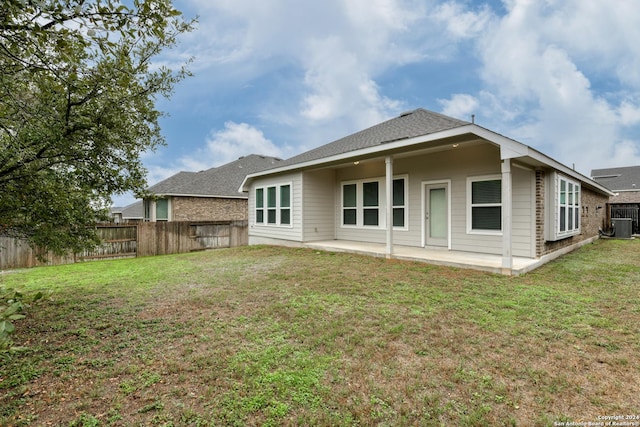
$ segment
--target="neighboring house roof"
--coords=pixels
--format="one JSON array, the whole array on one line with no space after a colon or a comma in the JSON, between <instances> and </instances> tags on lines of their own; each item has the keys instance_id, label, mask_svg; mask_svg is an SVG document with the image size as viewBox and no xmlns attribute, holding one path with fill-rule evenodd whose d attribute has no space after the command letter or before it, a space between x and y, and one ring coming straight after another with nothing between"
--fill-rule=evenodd
<instances>
[{"instance_id":1,"label":"neighboring house roof","mask_svg":"<svg viewBox=\"0 0 640 427\"><path fill-rule=\"evenodd\" d=\"M591 175L594 180L604 186L615 192L622 191L640 191L640 166L633 166L629 167L622 167L614 168L596 169L592 170Z\"/></svg>"},{"instance_id":2,"label":"neighboring house roof","mask_svg":"<svg viewBox=\"0 0 640 427\"><path fill-rule=\"evenodd\" d=\"M122 209L122 219L144 219L144 208L143 201L139 200L127 206Z\"/></svg>"},{"instance_id":3,"label":"neighboring house roof","mask_svg":"<svg viewBox=\"0 0 640 427\"><path fill-rule=\"evenodd\" d=\"M526 145L470 122L456 119L434 112L419 108L361 131L280 162L269 169L247 175L240 188L247 192L249 182L257 177L316 167L323 167L358 160L362 158L393 154L397 152L406 152L414 147L418 149L430 148L435 149L451 144L473 140L485 140L500 146L502 159L513 158L527 159L528 163L534 166L549 166L579 180L598 192L609 195L613 194L605 187L585 176Z\"/></svg>"},{"instance_id":4,"label":"neighboring house roof","mask_svg":"<svg viewBox=\"0 0 640 427\"><path fill-rule=\"evenodd\" d=\"M129 205L124 207L115 207L111 208L111 214L121 214L123 219L143 219L144 215L143 200L139 200Z\"/></svg>"},{"instance_id":5,"label":"neighboring house roof","mask_svg":"<svg viewBox=\"0 0 640 427\"><path fill-rule=\"evenodd\" d=\"M278 165L282 159L272 157L252 154L218 167L198 172L180 172L152 186L147 190L152 194L164 196L224 197L229 198L246 198L247 194L237 191L247 174L255 173Z\"/></svg>"}]
</instances>

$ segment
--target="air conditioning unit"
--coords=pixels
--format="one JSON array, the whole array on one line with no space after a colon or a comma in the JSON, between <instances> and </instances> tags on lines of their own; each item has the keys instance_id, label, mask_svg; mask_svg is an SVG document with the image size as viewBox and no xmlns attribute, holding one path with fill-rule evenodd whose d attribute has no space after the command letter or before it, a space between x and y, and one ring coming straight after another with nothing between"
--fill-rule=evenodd
<instances>
[{"instance_id":1,"label":"air conditioning unit","mask_svg":"<svg viewBox=\"0 0 640 427\"><path fill-rule=\"evenodd\" d=\"M630 239L632 236L632 218L612 218L611 220L615 231L614 238L621 238Z\"/></svg>"}]
</instances>

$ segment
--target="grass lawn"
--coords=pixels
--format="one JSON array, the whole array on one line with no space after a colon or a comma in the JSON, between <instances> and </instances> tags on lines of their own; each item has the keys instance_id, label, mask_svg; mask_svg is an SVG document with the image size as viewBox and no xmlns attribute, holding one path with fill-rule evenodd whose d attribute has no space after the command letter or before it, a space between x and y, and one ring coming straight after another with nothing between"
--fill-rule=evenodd
<instances>
[{"instance_id":1,"label":"grass lawn","mask_svg":"<svg viewBox=\"0 0 640 427\"><path fill-rule=\"evenodd\" d=\"M473 271L354 255L270 247L246 247L188 254L38 268L0 274L0 285L29 291L48 290L48 298L28 308L28 317L16 323L15 344L29 346L29 351L0 362L0 425L113 426L303 425L378 426L419 425L552 425L563 422L599 422L602 416L640 415L640 241L605 240L596 242L526 275L514 278Z\"/></svg>"}]
</instances>

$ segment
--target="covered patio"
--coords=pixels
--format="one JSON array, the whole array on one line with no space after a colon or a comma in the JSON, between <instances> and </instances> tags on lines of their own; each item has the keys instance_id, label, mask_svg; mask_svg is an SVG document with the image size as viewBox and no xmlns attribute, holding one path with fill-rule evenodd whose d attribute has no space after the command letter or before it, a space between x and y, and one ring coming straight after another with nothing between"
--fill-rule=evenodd
<instances>
[{"instance_id":1,"label":"covered patio","mask_svg":"<svg viewBox=\"0 0 640 427\"><path fill-rule=\"evenodd\" d=\"M500 274L520 275L532 270L545 262L540 259L513 257L513 265L509 272L504 270L502 265L503 257L499 255L495 255L449 250L445 248L424 248L394 245L390 258L403 260L424 262L430 264L480 270ZM354 253L380 257L387 257L387 249L385 244L370 243L344 240L328 240L305 243L304 247L327 251Z\"/></svg>"}]
</instances>

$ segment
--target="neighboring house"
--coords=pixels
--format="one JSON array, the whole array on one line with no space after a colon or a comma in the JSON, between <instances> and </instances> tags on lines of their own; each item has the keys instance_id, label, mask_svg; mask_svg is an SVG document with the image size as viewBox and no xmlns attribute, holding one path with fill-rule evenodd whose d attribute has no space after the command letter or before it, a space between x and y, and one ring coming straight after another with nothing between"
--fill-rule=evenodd
<instances>
[{"instance_id":1,"label":"neighboring house","mask_svg":"<svg viewBox=\"0 0 640 427\"><path fill-rule=\"evenodd\" d=\"M632 218L632 234L640 234L640 228L639 220L640 212L640 166L632 166L630 167L624 167L600 169L594 169L591 173L592 179L611 190L615 194L609 198L609 208L608 210L610 218Z\"/></svg>"},{"instance_id":2,"label":"neighboring house","mask_svg":"<svg viewBox=\"0 0 640 427\"><path fill-rule=\"evenodd\" d=\"M143 201L139 200L125 207L115 207L111 208L110 213L113 222L118 223L130 223L141 222L144 218Z\"/></svg>"},{"instance_id":3,"label":"neighboring house","mask_svg":"<svg viewBox=\"0 0 640 427\"><path fill-rule=\"evenodd\" d=\"M277 165L281 160L277 158L252 154L218 167L198 172L180 172L152 186L147 190L155 196L144 199L144 220L149 221L205 221L248 220L247 194L237 190L247 174L254 173Z\"/></svg>"},{"instance_id":4,"label":"neighboring house","mask_svg":"<svg viewBox=\"0 0 640 427\"><path fill-rule=\"evenodd\" d=\"M406 258L433 261L446 255L458 258L444 264L476 267L509 274L518 274L532 269L580 245L597 239L599 228L604 224L604 205L612 193L603 186L532 148L477 125L418 108L385 122L281 162L275 168L248 175L240 189L249 192L249 243L285 245L359 251L384 255L390 258Z\"/></svg>"},{"instance_id":5,"label":"neighboring house","mask_svg":"<svg viewBox=\"0 0 640 427\"><path fill-rule=\"evenodd\" d=\"M629 203L636 204L640 203L640 166L632 166L630 167L624 167L601 169L596 169L592 170L591 175L592 179L615 193L609 200L610 203L621 204Z\"/></svg>"}]
</instances>

